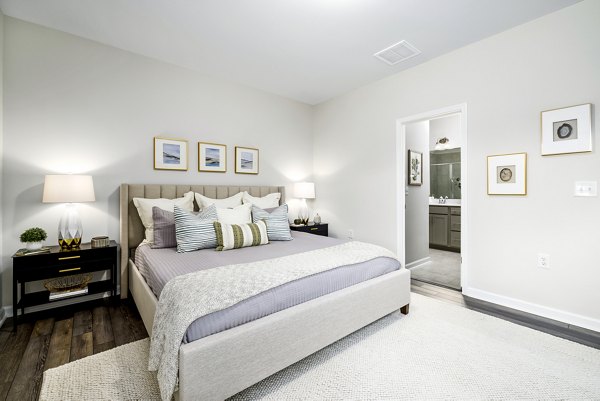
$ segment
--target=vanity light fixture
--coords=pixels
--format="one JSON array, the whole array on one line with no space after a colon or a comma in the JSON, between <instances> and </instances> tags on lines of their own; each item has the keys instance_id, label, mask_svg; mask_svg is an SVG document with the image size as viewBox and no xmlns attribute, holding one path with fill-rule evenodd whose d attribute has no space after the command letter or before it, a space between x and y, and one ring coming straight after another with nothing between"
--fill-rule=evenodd
<instances>
[{"instance_id":1,"label":"vanity light fixture","mask_svg":"<svg viewBox=\"0 0 600 401\"><path fill-rule=\"evenodd\" d=\"M446 137L442 137L437 140L434 149L437 150L442 150L449 149L449 144L450 140Z\"/></svg>"}]
</instances>

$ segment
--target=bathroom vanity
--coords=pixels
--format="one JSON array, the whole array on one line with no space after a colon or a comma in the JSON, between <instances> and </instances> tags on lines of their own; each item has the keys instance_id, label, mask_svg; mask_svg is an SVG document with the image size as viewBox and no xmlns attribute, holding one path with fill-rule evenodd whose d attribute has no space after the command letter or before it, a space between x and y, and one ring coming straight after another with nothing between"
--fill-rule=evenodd
<instances>
[{"instance_id":1,"label":"bathroom vanity","mask_svg":"<svg viewBox=\"0 0 600 401\"><path fill-rule=\"evenodd\" d=\"M446 204L440 204L435 202L431 202L429 208L429 246L432 248L460 252L461 244L461 206L457 203L453 204L450 199Z\"/></svg>"}]
</instances>

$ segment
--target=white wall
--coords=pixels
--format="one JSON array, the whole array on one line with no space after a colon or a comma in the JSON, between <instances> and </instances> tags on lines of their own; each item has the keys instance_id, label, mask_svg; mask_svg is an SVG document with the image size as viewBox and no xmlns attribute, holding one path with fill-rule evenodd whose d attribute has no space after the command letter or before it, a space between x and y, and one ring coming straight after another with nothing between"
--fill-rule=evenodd
<instances>
[{"instance_id":1,"label":"white wall","mask_svg":"<svg viewBox=\"0 0 600 401\"><path fill-rule=\"evenodd\" d=\"M460 122L461 118L459 114L443 117L430 120L430 140L429 145L431 150L435 149L436 141L444 136L449 139L448 148L456 148L461 147L461 129Z\"/></svg>"},{"instance_id":2,"label":"white wall","mask_svg":"<svg viewBox=\"0 0 600 401\"><path fill-rule=\"evenodd\" d=\"M63 205L41 203L44 175L50 173L88 173L93 175L97 202L80 205L85 242L95 235L106 234L117 240L119 218L118 187L120 183L180 183L250 185L279 185L309 178L312 171L312 110L309 106L250 88L218 80L208 76L57 31L7 17L5 21L4 95L5 99L3 227L4 239L3 305L11 305L11 254L20 247L18 236L26 227L39 226L49 231L49 245L57 242L56 232ZM157 135L189 139L190 170L186 172L153 171L153 137ZM228 170L226 174L197 172L197 140L228 144ZM233 165L234 145L260 148L260 175L235 175Z\"/></svg>"},{"instance_id":3,"label":"white wall","mask_svg":"<svg viewBox=\"0 0 600 401\"><path fill-rule=\"evenodd\" d=\"M396 187L399 183L395 168L395 140L397 119L464 102L468 105L468 172L469 191L467 195L470 214L467 256L463 255L467 264L467 281L463 283L465 293L600 331L600 278L598 236L600 224L600 198L573 198L573 185L576 180L600 180L600 156L598 152L598 127L594 127L595 149L593 153L544 157L540 156L540 111L586 103L595 103L595 121L600 117L600 1L587 0L552 14L486 39L385 79L363 87L318 106L315 115L314 170L319 192L318 207L332 234L342 236L348 228L354 228L356 238L374 242L391 249L396 249ZM528 152L528 195L524 197L486 195L486 155ZM536 268L537 252L550 253L550 270Z\"/></svg>"},{"instance_id":4,"label":"white wall","mask_svg":"<svg viewBox=\"0 0 600 401\"><path fill-rule=\"evenodd\" d=\"M411 263L425 259L429 257L429 205L430 183L430 168L429 145L430 121L423 121L406 125L406 149L420 152L424 155L422 159L423 165L422 173L423 175L423 185L419 186L408 186L408 175L404 173L404 184L406 188L405 231L406 235L405 239L406 253L405 261L408 266Z\"/></svg>"}]
</instances>

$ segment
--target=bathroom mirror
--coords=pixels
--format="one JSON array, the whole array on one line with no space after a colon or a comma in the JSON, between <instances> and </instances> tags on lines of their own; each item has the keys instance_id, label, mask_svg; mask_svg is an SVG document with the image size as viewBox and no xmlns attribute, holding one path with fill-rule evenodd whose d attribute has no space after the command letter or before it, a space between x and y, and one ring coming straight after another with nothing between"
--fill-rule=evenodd
<instances>
[{"instance_id":1,"label":"bathroom mirror","mask_svg":"<svg viewBox=\"0 0 600 401\"><path fill-rule=\"evenodd\" d=\"M447 197L450 199L461 199L461 151L459 147L454 149L440 150L435 150L430 152L430 195L436 198L443 197Z\"/></svg>"}]
</instances>

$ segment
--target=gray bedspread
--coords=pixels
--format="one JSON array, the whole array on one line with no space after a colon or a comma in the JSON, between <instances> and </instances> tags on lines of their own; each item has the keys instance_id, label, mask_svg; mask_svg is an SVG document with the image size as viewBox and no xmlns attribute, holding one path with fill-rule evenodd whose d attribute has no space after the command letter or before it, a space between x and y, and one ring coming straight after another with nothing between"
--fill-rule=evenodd
<instances>
[{"instance_id":1,"label":"gray bedspread","mask_svg":"<svg viewBox=\"0 0 600 401\"><path fill-rule=\"evenodd\" d=\"M279 286L247 299L223 310L199 318L189 327L183 341L189 342L260 318L279 311L399 269L400 265L397 260L388 258L377 258L367 262L343 266L321 273L310 276ZM152 249L147 245L140 245L135 254L135 264L158 299L165 284L173 277L205 269L232 264L246 263L289 255L337 245L347 241L298 232L293 232L294 241L273 241L267 245L220 252L210 249L186 253L177 253L175 248Z\"/></svg>"}]
</instances>

